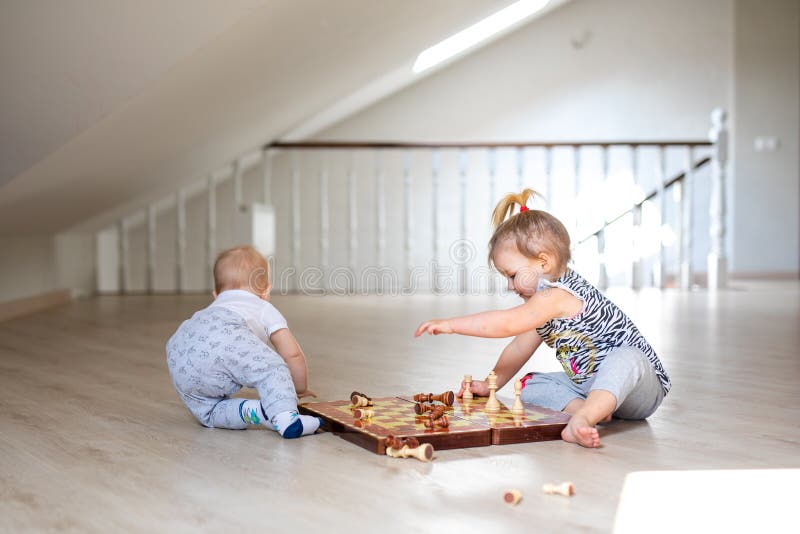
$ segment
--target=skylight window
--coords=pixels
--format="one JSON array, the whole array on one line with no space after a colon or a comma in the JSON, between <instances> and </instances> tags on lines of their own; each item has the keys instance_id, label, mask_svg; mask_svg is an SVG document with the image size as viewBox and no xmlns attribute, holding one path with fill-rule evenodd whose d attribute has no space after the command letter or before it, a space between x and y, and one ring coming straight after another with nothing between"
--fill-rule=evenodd
<instances>
[{"instance_id":1,"label":"skylight window","mask_svg":"<svg viewBox=\"0 0 800 534\"><path fill-rule=\"evenodd\" d=\"M531 16L542 9L548 4L549 0L518 0L518 1L495 13L467 28L449 37L419 54L413 66L413 72L417 74L443 62L450 58L473 47L515 24Z\"/></svg>"}]
</instances>

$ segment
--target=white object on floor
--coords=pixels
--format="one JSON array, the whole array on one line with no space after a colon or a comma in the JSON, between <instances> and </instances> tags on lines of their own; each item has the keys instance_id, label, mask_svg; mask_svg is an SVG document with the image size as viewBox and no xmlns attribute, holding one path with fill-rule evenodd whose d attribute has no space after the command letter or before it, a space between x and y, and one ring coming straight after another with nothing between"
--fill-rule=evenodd
<instances>
[{"instance_id":1,"label":"white object on floor","mask_svg":"<svg viewBox=\"0 0 800 534\"><path fill-rule=\"evenodd\" d=\"M619 501L614 528L614 534L640 533L715 532L735 533L742 532L787 532L798 528L796 509L800 480L800 469L769 469L765 470L727 470L634 472L627 475Z\"/></svg>"}]
</instances>

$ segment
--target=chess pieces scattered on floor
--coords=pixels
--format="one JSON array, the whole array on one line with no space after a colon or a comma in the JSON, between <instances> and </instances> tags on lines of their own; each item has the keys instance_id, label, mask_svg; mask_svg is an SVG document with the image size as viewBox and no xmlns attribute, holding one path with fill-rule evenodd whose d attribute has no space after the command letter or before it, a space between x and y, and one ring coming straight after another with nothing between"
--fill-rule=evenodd
<instances>
[{"instance_id":1,"label":"chess pieces scattered on floor","mask_svg":"<svg viewBox=\"0 0 800 534\"><path fill-rule=\"evenodd\" d=\"M488 374L487 380L489 392L489 397L485 407L485 411L490 412L496 412L500 410L500 403L496 397L497 383L497 377L496 372L492 371Z\"/></svg>"},{"instance_id":2,"label":"chess pieces scattered on floor","mask_svg":"<svg viewBox=\"0 0 800 534\"><path fill-rule=\"evenodd\" d=\"M522 500L522 495L520 491L516 489L510 489L505 492L503 498L505 503L512 505L516 505Z\"/></svg>"},{"instance_id":3,"label":"chess pieces scattered on floor","mask_svg":"<svg viewBox=\"0 0 800 534\"><path fill-rule=\"evenodd\" d=\"M511 410L513 414L518 415L523 415L525 411L524 406L521 400L522 381L516 380L514 386L515 396L515 400Z\"/></svg>"},{"instance_id":4,"label":"chess pieces scattered on floor","mask_svg":"<svg viewBox=\"0 0 800 534\"><path fill-rule=\"evenodd\" d=\"M472 376L468 374L464 376L464 390L462 396L463 400L469 400L473 399L473 395L471 391Z\"/></svg>"},{"instance_id":5,"label":"chess pieces scattered on floor","mask_svg":"<svg viewBox=\"0 0 800 534\"><path fill-rule=\"evenodd\" d=\"M570 496L574 495L574 485L570 482L565 482L560 484L552 483L544 484L542 490L547 494L556 494L566 496Z\"/></svg>"},{"instance_id":6,"label":"chess pieces scattered on floor","mask_svg":"<svg viewBox=\"0 0 800 534\"><path fill-rule=\"evenodd\" d=\"M412 437L406 438L400 438L390 435L385 440L386 455L396 458L405 458L412 457L424 462L428 462L432 460L434 450L432 445L428 443L421 444L418 440Z\"/></svg>"}]
</instances>

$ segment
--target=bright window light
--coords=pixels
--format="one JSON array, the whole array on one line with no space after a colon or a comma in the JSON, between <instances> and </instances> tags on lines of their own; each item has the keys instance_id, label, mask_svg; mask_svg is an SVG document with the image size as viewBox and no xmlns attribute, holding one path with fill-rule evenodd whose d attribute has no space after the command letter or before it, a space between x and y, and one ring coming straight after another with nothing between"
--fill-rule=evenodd
<instances>
[{"instance_id":1,"label":"bright window light","mask_svg":"<svg viewBox=\"0 0 800 534\"><path fill-rule=\"evenodd\" d=\"M420 53L415 62L413 69L413 73L419 73L428 69L468 49L541 10L548 4L550 0L518 0L518 1L444 40Z\"/></svg>"}]
</instances>

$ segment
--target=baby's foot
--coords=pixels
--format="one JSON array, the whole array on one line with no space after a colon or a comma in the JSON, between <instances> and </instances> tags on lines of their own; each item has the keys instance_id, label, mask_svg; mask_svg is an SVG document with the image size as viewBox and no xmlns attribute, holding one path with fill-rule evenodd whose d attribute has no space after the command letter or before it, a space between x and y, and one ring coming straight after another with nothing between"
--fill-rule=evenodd
<instances>
[{"instance_id":1,"label":"baby's foot","mask_svg":"<svg viewBox=\"0 0 800 534\"><path fill-rule=\"evenodd\" d=\"M588 448L594 448L599 447L600 443L599 434L595 427L591 426L586 418L580 415L573 415L567 425L562 432L561 436L564 441L575 443Z\"/></svg>"},{"instance_id":2,"label":"baby's foot","mask_svg":"<svg viewBox=\"0 0 800 534\"><path fill-rule=\"evenodd\" d=\"M319 427L322 421L318 418L313 416L299 415L294 411L287 411L278 414L272 417L271 422L275 430L283 437L287 439L297 438L306 435L313 434Z\"/></svg>"}]
</instances>

